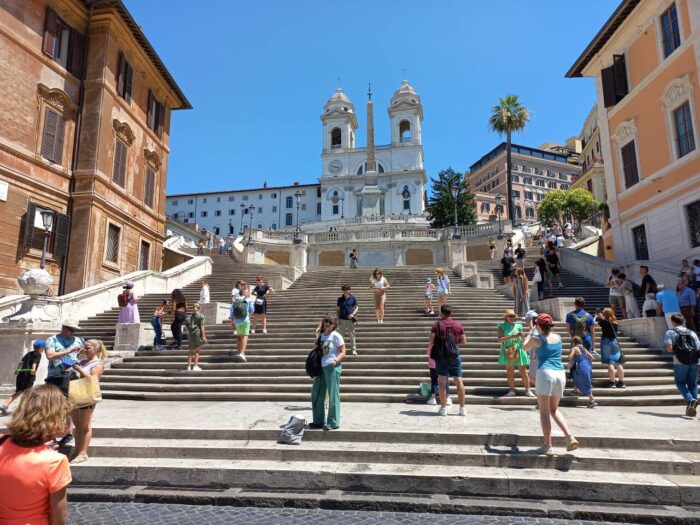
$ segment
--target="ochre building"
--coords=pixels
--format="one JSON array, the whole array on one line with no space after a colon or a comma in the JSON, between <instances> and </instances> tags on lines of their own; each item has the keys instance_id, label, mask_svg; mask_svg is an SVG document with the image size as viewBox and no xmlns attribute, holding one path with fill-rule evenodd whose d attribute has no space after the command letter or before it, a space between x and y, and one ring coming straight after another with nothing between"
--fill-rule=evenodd
<instances>
[{"instance_id":1,"label":"ochre building","mask_svg":"<svg viewBox=\"0 0 700 525\"><path fill-rule=\"evenodd\" d=\"M141 269L160 269L165 217L165 195L171 110L192 108L143 33L120 0L0 0L0 242L0 296L21 293L15 280L25 269L38 267L46 234L41 218L41 210L52 210L54 221L48 236L47 270L55 277L50 294L67 293Z\"/></svg>"}]
</instances>

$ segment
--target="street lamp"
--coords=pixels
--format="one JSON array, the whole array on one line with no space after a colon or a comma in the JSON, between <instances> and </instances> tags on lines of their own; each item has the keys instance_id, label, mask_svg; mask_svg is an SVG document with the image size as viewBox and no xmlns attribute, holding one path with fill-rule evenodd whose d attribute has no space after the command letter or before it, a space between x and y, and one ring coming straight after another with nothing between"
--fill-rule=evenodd
<instances>
[{"instance_id":1,"label":"street lamp","mask_svg":"<svg viewBox=\"0 0 700 525\"><path fill-rule=\"evenodd\" d=\"M242 202L240 205L241 214L241 218L240 235L242 236L244 232L243 231L243 224L244 214L246 206L245 203Z\"/></svg>"},{"instance_id":2,"label":"street lamp","mask_svg":"<svg viewBox=\"0 0 700 525\"><path fill-rule=\"evenodd\" d=\"M341 208L341 220L345 219L344 218L344 197L342 197L340 198Z\"/></svg>"},{"instance_id":3,"label":"street lamp","mask_svg":"<svg viewBox=\"0 0 700 525\"><path fill-rule=\"evenodd\" d=\"M228 224L228 234L229 236L233 235L234 231L234 227L231 219L229 219Z\"/></svg>"},{"instance_id":4,"label":"street lamp","mask_svg":"<svg viewBox=\"0 0 700 525\"><path fill-rule=\"evenodd\" d=\"M294 194L296 201L296 225L293 243L296 244L301 244L299 219L300 201L302 195L301 191L297 190Z\"/></svg>"},{"instance_id":5,"label":"street lamp","mask_svg":"<svg viewBox=\"0 0 700 525\"><path fill-rule=\"evenodd\" d=\"M499 224L498 237L499 241L503 239L503 229L501 217L502 209L502 195L498 194L495 198L496 206L498 217Z\"/></svg>"},{"instance_id":6,"label":"street lamp","mask_svg":"<svg viewBox=\"0 0 700 525\"><path fill-rule=\"evenodd\" d=\"M40 268L43 269L45 268L45 262L47 249L48 245L48 241L54 218L54 212L50 210L41 210L40 212L44 229L45 231L44 240L41 258L40 263Z\"/></svg>"},{"instance_id":7,"label":"street lamp","mask_svg":"<svg viewBox=\"0 0 700 525\"><path fill-rule=\"evenodd\" d=\"M252 203L249 207L250 223L249 228L248 243L252 243L252 228L253 218L256 208L257 207L253 204Z\"/></svg>"},{"instance_id":8,"label":"street lamp","mask_svg":"<svg viewBox=\"0 0 700 525\"><path fill-rule=\"evenodd\" d=\"M453 239L461 239L461 235L458 232L458 221L457 198L459 194L460 187L456 185L451 188L451 193L453 198L454 204L454 228Z\"/></svg>"}]
</instances>

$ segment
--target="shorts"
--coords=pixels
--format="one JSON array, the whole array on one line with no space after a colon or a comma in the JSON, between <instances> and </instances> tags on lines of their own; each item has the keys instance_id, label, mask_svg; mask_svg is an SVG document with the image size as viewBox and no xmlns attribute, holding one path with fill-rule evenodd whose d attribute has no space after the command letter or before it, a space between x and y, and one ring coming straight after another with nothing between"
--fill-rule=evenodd
<instances>
[{"instance_id":1,"label":"shorts","mask_svg":"<svg viewBox=\"0 0 700 525\"><path fill-rule=\"evenodd\" d=\"M557 275L561 272L560 271L559 267L555 266L551 266L553 267L549 267L549 272L553 275Z\"/></svg>"},{"instance_id":2,"label":"shorts","mask_svg":"<svg viewBox=\"0 0 700 525\"><path fill-rule=\"evenodd\" d=\"M428 294L426 292L425 296L425 299L428 300L432 300L433 298L433 297L432 293Z\"/></svg>"},{"instance_id":3,"label":"shorts","mask_svg":"<svg viewBox=\"0 0 700 525\"><path fill-rule=\"evenodd\" d=\"M17 374L16 381L16 393L22 392L30 389L33 385L35 380L35 376L28 372L21 372Z\"/></svg>"},{"instance_id":4,"label":"shorts","mask_svg":"<svg viewBox=\"0 0 700 525\"><path fill-rule=\"evenodd\" d=\"M450 363L444 359L440 359L436 360L436 367L438 376L457 377L462 378L462 362L461 357L458 357L456 362Z\"/></svg>"},{"instance_id":5,"label":"shorts","mask_svg":"<svg viewBox=\"0 0 700 525\"><path fill-rule=\"evenodd\" d=\"M440 298L448 295L450 294L446 291L442 290L438 290L437 293L437 297Z\"/></svg>"},{"instance_id":6,"label":"shorts","mask_svg":"<svg viewBox=\"0 0 700 525\"><path fill-rule=\"evenodd\" d=\"M610 295L609 298L610 304L613 306L620 306L624 307L626 303L625 300L624 296L616 296Z\"/></svg>"},{"instance_id":7,"label":"shorts","mask_svg":"<svg viewBox=\"0 0 700 525\"><path fill-rule=\"evenodd\" d=\"M601 364L616 364L620 363L621 358L621 354L619 346L617 339L601 338L600 342L601 356Z\"/></svg>"},{"instance_id":8,"label":"shorts","mask_svg":"<svg viewBox=\"0 0 700 525\"><path fill-rule=\"evenodd\" d=\"M238 336L248 336L250 333L250 322L249 320L244 322L239 323L235 323L236 331Z\"/></svg>"},{"instance_id":9,"label":"shorts","mask_svg":"<svg viewBox=\"0 0 700 525\"><path fill-rule=\"evenodd\" d=\"M548 396L560 398L563 397L564 390L566 382L565 370L538 369L536 376L536 394L539 396Z\"/></svg>"}]
</instances>

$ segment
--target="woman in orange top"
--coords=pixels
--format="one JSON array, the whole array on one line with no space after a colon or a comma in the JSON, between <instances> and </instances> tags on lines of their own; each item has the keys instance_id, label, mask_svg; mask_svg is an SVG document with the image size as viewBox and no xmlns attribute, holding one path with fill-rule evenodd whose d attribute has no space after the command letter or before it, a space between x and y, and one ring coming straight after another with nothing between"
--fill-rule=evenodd
<instances>
[{"instance_id":1,"label":"woman in orange top","mask_svg":"<svg viewBox=\"0 0 700 525\"><path fill-rule=\"evenodd\" d=\"M49 448L45 443L62 434L69 408L66 398L57 387L50 385L41 385L28 390L21 399L19 406L8 425L9 435L2 437L0 449L0 522L4 525L64 525L67 520L67 487L72 480L67 457Z\"/></svg>"}]
</instances>

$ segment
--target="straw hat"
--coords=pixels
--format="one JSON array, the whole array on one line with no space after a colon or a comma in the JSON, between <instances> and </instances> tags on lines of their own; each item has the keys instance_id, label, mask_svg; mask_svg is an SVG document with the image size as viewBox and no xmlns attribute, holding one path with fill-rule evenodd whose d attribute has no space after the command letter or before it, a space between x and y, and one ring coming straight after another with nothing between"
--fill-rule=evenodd
<instances>
[{"instance_id":1,"label":"straw hat","mask_svg":"<svg viewBox=\"0 0 700 525\"><path fill-rule=\"evenodd\" d=\"M62 326L75 329L76 330L80 330L80 327L77 321L70 319L65 319L61 324Z\"/></svg>"},{"instance_id":2,"label":"straw hat","mask_svg":"<svg viewBox=\"0 0 700 525\"><path fill-rule=\"evenodd\" d=\"M505 318L509 316L511 316L515 317L516 315L513 309L506 309L503 314L503 318Z\"/></svg>"}]
</instances>

